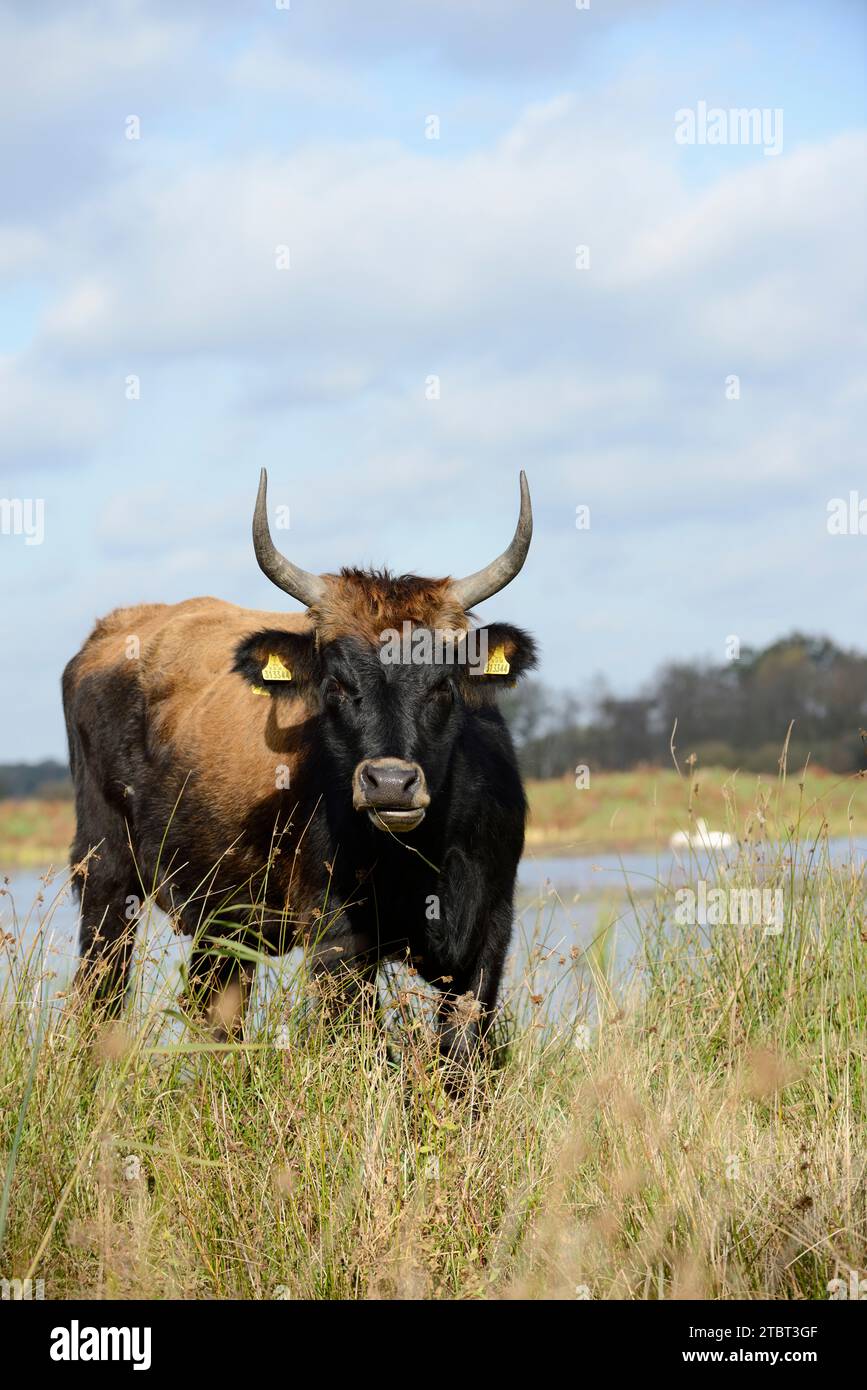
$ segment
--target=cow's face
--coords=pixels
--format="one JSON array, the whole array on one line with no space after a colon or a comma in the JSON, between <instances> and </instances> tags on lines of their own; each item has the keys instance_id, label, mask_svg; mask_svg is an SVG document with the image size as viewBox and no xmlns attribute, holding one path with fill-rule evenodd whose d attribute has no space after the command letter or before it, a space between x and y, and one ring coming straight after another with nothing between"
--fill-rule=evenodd
<instances>
[{"instance_id":1,"label":"cow's face","mask_svg":"<svg viewBox=\"0 0 867 1390\"><path fill-rule=\"evenodd\" d=\"M317 697L323 744L357 812L368 816L379 829L408 832L419 826L447 776L454 746L471 707L490 701L499 685L511 683L536 662L532 640L517 629L504 627L481 629L487 639L472 650L494 651L491 663L457 659L433 641L430 652L394 653L385 636L398 630L450 635L466 643L471 638L469 613L473 606L503 589L522 569L532 534L532 513L526 476L520 475L520 513L513 539L505 551L483 568L463 578L428 579L346 569L337 574L316 575L300 568L277 550L269 531L266 474L262 469L253 525L254 550L261 569L278 587L306 605L311 622L311 634L258 634L239 649L236 669L250 677L264 641L271 637L275 657L285 645L296 691Z\"/></svg>"},{"instance_id":2,"label":"cow's face","mask_svg":"<svg viewBox=\"0 0 867 1390\"><path fill-rule=\"evenodd\" d=\"M351 638L331 642L324 651L321 696L323 738L345 769L352 765L352 799L355 810L367 814L376 827L394 832L408 832L420 825L431 802L438 795L448 775L453 749L469 710L492 699L501 677L484 674L485 661L462 659L489 651L489 630L483 630L484 641L468 644L465 632L456 642L453 635L417 628L402 641L395 638L376 647ZM509 675L513 681L534 659L532 640L514 628L490 630L499 649L510 651Z\"/></svg>"},{"instance_id":3,"label":"cow's face","mask_svg":"<svg viewBox=\"0 0 867 1390\"><path fill-rule=\"evenodd\" d=\"M518 629L497 624L467 635L413 627L411 638L374 643L356 636L343 636L323 643L315 633L262 632L246 645L241 669L279 697L303 695L318 713L321 740L340 794L379 829L406 834L421 824L448 777L454 746L469 714L496 699L497 690L510 685L536 662L533 640ZM291 672L292 682L262 679L269 658Z\"/></svg>"},{"instance_id":4,"label":"cow's face","mask_svg":"<svg viewBox=\"0 0 867 1390\"><path fill-rule=\"evenodd\" d=\"M354 809L367 815L376 827L400 833L417 828L446 773L461 720L461 705L455 681L444 666L382 662L381 652L368 643L344 637L328 644L323 655L323 680L320 694L322 736L335 760L347 774L351 766L351 796Z\"/></svg>"}]
</instances>

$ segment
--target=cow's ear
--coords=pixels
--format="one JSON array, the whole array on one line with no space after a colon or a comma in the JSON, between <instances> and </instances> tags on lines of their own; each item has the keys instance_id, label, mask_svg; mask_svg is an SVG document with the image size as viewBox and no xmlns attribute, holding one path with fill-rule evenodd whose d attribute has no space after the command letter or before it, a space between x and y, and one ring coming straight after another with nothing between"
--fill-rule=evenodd
<instances>
[{"instance_id":1,"label":"cow's ear","mask_svg":"<svg viewBox=\"0 0 867 1390\"><path fill-rule=\"evenodd\" d=\"M297 694L321 677L314 633L294 633L276 629L259 631L243 640L236 649L234 668L254 689L276 696Z\"/></svg>"},{"instance_id":2,"label":"cow's ear","mask_svg":"<svg viewBox=\"0 0 867 1390\"><path fill-rule=\"evenodd\" d=\"M537 649L534 639L523 630L510 625L496 623L481 629L476 635L478 644L475 649L480 655L478 665L466 667L466 685L478 694L492 693L509 688L528 671L537 665Z\"/></svg>"}]
</instances>

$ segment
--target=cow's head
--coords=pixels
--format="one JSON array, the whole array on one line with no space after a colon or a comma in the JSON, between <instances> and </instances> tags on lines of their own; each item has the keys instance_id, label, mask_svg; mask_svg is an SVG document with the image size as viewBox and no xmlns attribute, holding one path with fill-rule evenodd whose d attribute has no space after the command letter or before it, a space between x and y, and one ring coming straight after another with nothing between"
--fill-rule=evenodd
<instances>
[{"instance_id":1,"label":"cow's head","mask_svg":"<svg viewBox=\"0 0 867 1390\"><path fill-rule=\"evenodd\" d=\"M305 694L317 706L324 745L346 778L346 797L379 828L400 832L415 830L448 774L452 751L470 713L492 704L498 691L512 684L536 662L533 640L518 628L500 624L479 628L470 624L471 607L502 589L522 569L532 535L532 513L526 477L520 474L520 514L514 537L505 552L483 569L463 579L430 579L348 569L336 574L314 575L297 567L275 549L269 530L266 498L267 474L262 470L253 526L254 547L260 567L275 584L307 606L311 625L309 632L264 631L248 639L239 651L236 668L271 694Z\"/></svg>"}]
</instances>

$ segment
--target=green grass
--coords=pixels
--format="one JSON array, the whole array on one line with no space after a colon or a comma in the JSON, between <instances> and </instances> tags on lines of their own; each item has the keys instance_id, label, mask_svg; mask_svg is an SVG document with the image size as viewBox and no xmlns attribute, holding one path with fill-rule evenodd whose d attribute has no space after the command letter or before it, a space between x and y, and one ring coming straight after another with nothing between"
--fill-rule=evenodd
<instances>
[{"instance_id":1,"label":"green grass","mask_svg":"<svg viewBox=\"0 0 867 1390\"><path fill-rule=\"evenodd\" d=\"M67 861L69 849L74 833L74 804L67 800L46 801L34 799L23 800L5 799L0 801L0 869L7 869L17 865L34 867L44 870L49 864L60 865Z\"/></svg>"},{"instance_id":2,"label":"green grass","mask_svg":"<svg viewBox=\"0 0 867 1390\"><path fill-rule=\"evenodd\" d=\"M778 778L716 768L693 770L685 766L681 770L644 768L621 773L591 773L589 786L579 791L573 777L528 783L530 814L527 838L528 849L535 854L581 854L666 847L674 830L689 829L692 820L702 817L712 829L729 830L740 842L787 836L797 821L801 833L810 837L826 832L835 836L867 835L867 782L861 774L842 775L811 767L799 777Z\"/></svg>"},{"instance_id":3,"label":"green grass","mask_svg":"<svg viewBox=\"0 0 867 1390\"><path fill-rule=\"evenodd\" d=\"M0 1236L0 1276L44 1278L46 1297L323 1298L826 1298L828 1280L867 1268L867 929L861 876L831 867L823 838L809 857L803 840L743 851L731 881L720 864L719 883L779 885L786 895L783 929L678 926L672 892L663 884L646 906L641 967L624 981L612 980L604 942L585 954L545 940L547 907L539 906L537 947L504 1001L512 1026L498 1026L496 1049L459 1098L446 1093L413 977L393 982L389 1051L370 1017L357 1026L326 1024L306 992L276 995L260 1027L218 1049L198 1030L179 1026L170 997L139 998L121 1028L105 1033L78 1007L40 1015L35 984L45 965L37 952L8 942L16 968L0 1000L4 1041L0 1065L0 1149L5 1155L5 1229ZM566 1006L553 1008L549 987L557 977Z\"/></svg>"}]
</instances>

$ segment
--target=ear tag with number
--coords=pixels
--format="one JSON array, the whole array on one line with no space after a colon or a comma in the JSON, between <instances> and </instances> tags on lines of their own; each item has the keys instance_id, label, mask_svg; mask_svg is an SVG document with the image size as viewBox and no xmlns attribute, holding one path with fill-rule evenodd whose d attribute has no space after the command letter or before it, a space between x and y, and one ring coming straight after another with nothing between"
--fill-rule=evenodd
<instances>
[{"instance_id":1,"label":"ear tag with number","mask_svg":"<svg viewBox=\"0 0 867 1390\"><path fill-rule=\"evenodd\" d=\"M292 673L284 664L279 656L269 653L267 662L260 672L263 679L268 680L291 681L292 677Z\"/></svg>"},{"instance_id":2,"label":"ear tag with number","mask_svg":"<svg viewBox=\"0 0 867 1390\"><path fill-rule=\"evenodd\" d=\"M510 665L505 655L504 646L501 642L489 655L484 673L487 675L507 675L510 671Z\"/></svg>"}]
</instances>

